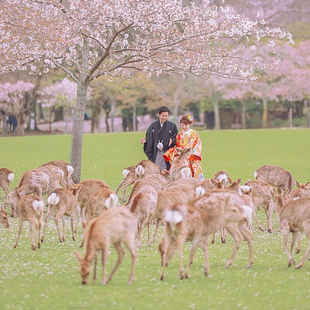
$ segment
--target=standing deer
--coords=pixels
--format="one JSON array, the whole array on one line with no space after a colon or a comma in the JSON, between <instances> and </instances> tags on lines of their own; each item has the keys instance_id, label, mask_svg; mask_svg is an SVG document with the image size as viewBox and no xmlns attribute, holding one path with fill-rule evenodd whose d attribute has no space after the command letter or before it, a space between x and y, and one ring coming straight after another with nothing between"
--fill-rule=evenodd
<instances>
[{"instance_id":1,"label":"standing deer","mask_svg":"<svg viewBox=\"0 0 310 310\"><path fill-rule=\"evenodd\" d=\"M151 245L150 238L150 223L155 211L157 200L157 193L154 187L146 185L141 188L133 197L129 206L130 211L136 216L138 220L137 222L138 226L137 239L137 247L141 247L141 238L142 232L147 224L148 232L148 245Z\"/></svg>"},{"instance_id":2,"label":"standing deer","mask_svg":"<svg viewBox=\"0 0 310 310\"><path fill-rule=\"evenodd\" d=\"M149 175L142 179L137 180L134 185L128 198L127 201L124 206L128 207L133 197L143 186L148 185L154 187L157 193L158 192L166 187L167 183L167 181L165 177L159 174L151 174L153 175Z\"/></svg>"},{"instance_id":3,"label":"standing deer","mask_svg":"<svg viewBox=\"0 0 310 310\"><path fill-rule=\"evenodd\" d=\"M289 259L287 267L289 267L293 264L295 264L295 261L292 255L294 244L299 232L303 232L304 231L308 239L308 247L305 253L300 262L296 267L296 269L301 268L306 260L310 253L310 197L302 197L295 200L291 200L286 203L284 203L283 195L278 195L274 194L273 198L275 202L275 209L283 235L283 247ZM292 233L290 252L287 247L288 238L290 233Z\"/></svg>"},{"instance_id":4,"label":"standing deer","mask_svg":"<svg viewBox=\"0 0 310 310\"><path fill-rule=\"evenodd\" d=\"M47 200L48 206L48 212L45 219L45 224L41 240L43 242L47 226L48 221L55 212L55 222L59 240L61 242L65 241L65 215L70 217L71 228L72 234L72 239L75 240L74 231L75 233L74 222L75 218L77 222L78 216L77 201L76 196L66 189L61 188L57 188L51 192ZM63 230L62 234L60 233L59 224L60 218L62 220Z\"/></svg>"},{"instance_id":5,"label":"standing deer","mask_svg":"<svg viewBox=\"0 0 310 310\"><path fill-rule=\"evenodd\" d=\"M22 197L28 194L37 194L40 198L42 195L42 193L48 193L54 189L60 187L59 184L65 188L69 187L68 186L64 179L64 175L63 171L54 165L47 165L35 169L26 171L22 176L17 188L18 194Z\"/></svg>"},{"instance_id":6,"label":"standing deer","mask_svg":"<svg viewBox=\"0 0 310 310\"><path fill-rule=\"evenodd\" d=\"M280 194L281 190L285 191L289 191L286 193L290 193L293 189L296 183L294 178L292 174L288 171L283 168L283 167L271 165L264 165L255 171L254 174L255 179L259 181L265 182L271 185L276 187L277 189L278 194Z\"/></svg>"},{"instance_id":7,"label":"standing deer","mask_svg":"<svg viewBox=\"0 0 310 310\"><path fill-rule=\"evenodd\" d=\"M79 269L82 279L82 284L87 284L93 261L94 263L94 271L93 282L95 282L96 276L96 269L98 253L100 250L102 253L102 286L109 282L126 254L122 246L123 242L130 252L132 257L132 265L128 285L132 283L134 275L134 270L137 257L137 252L134 245L135 235L137 227L137 221L135 216L126 208L121 207L119 208L112 208L105 212L100 216L91 220L86 230L85 234L86 250L84 260L78 251L74 252L77 259L80 265ZM109 247L112 243L118 253L118 259L107 281L105 277L105 268L107 259L109 252Z\"/></svg>"},{"instance_id":8,"label":"standing deer","mask_svg":"<svg viewBox=\"0 0 310 310\"><path fill-rule=\"evenodd\" d=\"M10 183L13 182L14 178L14 174L13 173L10 169L6 168L0 168L0 188L1 186L4 190L6 194L6 196L8 195L10 191L9 188Z\"/></svg>"},{"instance_id":9,"label":"standing deer","mask_svg":"<svg viewBox=\"0 0 310 310\"><path fill-rule=\"evenodd\" d=\"M149 160L141 160L135 167L135 172L137 176L137 178L142 178L152 174L161 174L161 170L159 166L151 161Z\"/></svg>"},{"instance_id":10,"label":"standing deer","mask_svg":"<svg viewBox=\"0 0 310 310\"><path fill-rule=\"evenodd\" d=\"M253 204L254 216L254 218L261 231L265 231L264 230L260 222L256 216L256 212L255 214L256 209L258 209L263 208L266 214L267 219L268 223L268 232L272 233L272 216L274 209L274 205L272 197L272 193L275 189L268 184L268 183L256 180L247 180L244 185L250 187L251 187L251 196Z\"/></svg>"},{"instance_id":11,"label":"standing deer","mask_svg":"<svg viewBox=\"0 0 310 310\"><path fill-rule=\"evenodd\" d=\"M185 241L191 241L192 245L191 247L190 256L185 273L185 277L189 278L189 268L193 261L196 248L199 246L203 249L205 260L204 269L205 267L205 275L207 275L210 269L208 257L208 236L222 227L227 226L228 222L236 222L238 227L242 227L247 220L250 220L250 211L235 204L230 201L231 197L225 197L223 209L219 208L213 212L207 213L202 209L189 204L176 203L167 207L163 213L163 220L165 226L162 249L162 270L160 279L163 280L165 267L167 262L167 253L172 254L168 251L174 236L175 239L174 246L178 248L180 264L180 278L183 279L182 246ZM226 266L227 267L232 263L232 258ZM249 231L248 238L251 239L251 234ZM250 260L249 267L253 264ZM234 225L229 228L235 227Z\"/></svg>"},{"instance_id":12,"label":"standing deer","mask_svg":"<svg viewBox=\"0 0 310 310\"><path fill-rule=\"evenodd\" d=\"M126 200L126 187L127 187L134 183L136 179L136 174L135 170L136 166L131 166L126 168L122 171L123 179L119 184L116 189L115 194L117 194L117 193L122 186L123 188L123 202L127 201Z\"/></svg>"},{"instance_id":13,"label":"standing deer","mask_svg":"<svg viewBox=\"0 0 310 310\"><path fill-rule=\"evenodd\" d=\"M188 202L195 198L196 191L190 186L183 184L178 185L180 186L172 186L158 192L157 202L155 211L152 218L152 221L156 220L156 225L154 233L151 242L152 243L155 241L158 230L162 221L162 214L164 210L167 206L177 202L187 203Z\"/></svg>"},{"instance_id":14,"label":"standing deer","mask_svg":"<svg viewBox=\"0 0 310 310\"><path fill-rule=\"evenodd\" d=\"M36 243L40 249L40 236L45 207L44 201L40 197L36 195L27 195L21 198L17 191L16 193L12 192L7 196L7 204L13 204L16 211L17 216L19 220L19 229L15 244L14 243L14 248L16 248L18 244L24 221L29 221L29 226L31 237L32 250L36 250ZM35 235L34 239L32 230L33 226L35 230Z\"/></svg>"},{"instance_id":15,"label":"standing deer","mask_svg":"<svg viewBox=\"0 0 310 310\"><path fill-rule=\"evenodd\" d=\"M71 187L70 191L75 195L78 202L78 208L82 223L83 229L85 226L85 213L86 205L88 201L94 193L103 188L105 188L110 189L108 185L103 181L99 179L86 179L77 184L75 184Z\"/></svg>"},{"instance_id":16,"label":"standing deer","mask_svg":"<svg viewBox=\"0 0 310 310\"><path fill-rule=\"evenodd\" d=\"M62 160L55 160L46 163L40 166L46 166L53 165L57 167L63 171L64 173L64 179L66 183L70 186L71 186L74 184L72 180L72 175L74 170L72 166L67 162Z\"/></svg>"}]
</instances>

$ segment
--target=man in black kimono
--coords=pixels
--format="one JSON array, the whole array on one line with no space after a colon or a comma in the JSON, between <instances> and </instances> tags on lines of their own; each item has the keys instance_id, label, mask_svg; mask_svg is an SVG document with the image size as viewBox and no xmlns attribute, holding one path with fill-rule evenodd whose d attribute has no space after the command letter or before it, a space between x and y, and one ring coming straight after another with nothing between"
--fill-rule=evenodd
<instances>
[{"instance_id":1,"label":"man in black kimono","mask_svg":"<svg viewBox=\"0 0 310 310\"><path fill-rule=\"evenodd\" d=\"M157 164L161 169L161 170L165 169L170 170L170 164L164 160L163 155L167 150L175 145L175 138L178 133L178 130L176 124L168 120L169 114L170 112L167 106L163 106L159 108L158 115L159 119L151 124L147 130L145 140L143 137L140 141L144 144L144 153L147 155L148 159Z\"/></svg>"}]
</instances>

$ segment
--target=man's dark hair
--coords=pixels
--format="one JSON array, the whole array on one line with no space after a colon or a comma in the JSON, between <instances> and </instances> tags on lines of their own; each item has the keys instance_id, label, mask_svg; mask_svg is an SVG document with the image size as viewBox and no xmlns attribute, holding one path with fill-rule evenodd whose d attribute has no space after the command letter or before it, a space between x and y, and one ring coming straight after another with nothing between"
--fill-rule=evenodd
<instances>
[{"instance_id":1,"label":"man's dark hair","mask_svg":"<svg viewBox=\"0 0 310 310\"><path fill-rule=\"evenodd\" d=\"M170 111L168 107L166 106L161 106L158 111L158 114L160 114L164 112L168 112L170 115Z\"/></svg>"}]
</instances>

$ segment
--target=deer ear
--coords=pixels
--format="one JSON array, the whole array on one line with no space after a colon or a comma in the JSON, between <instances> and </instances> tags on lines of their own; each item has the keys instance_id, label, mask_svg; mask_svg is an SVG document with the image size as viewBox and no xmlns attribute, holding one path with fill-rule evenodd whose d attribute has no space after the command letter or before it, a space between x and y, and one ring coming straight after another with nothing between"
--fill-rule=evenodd
<instances>
[{"instance_id":1,"label":"deer ear","mask_svg":"<svg viewBox=\"0 0 310 310\"><path fill-rule=\"evenodd\" d=\"M76 258L79 262L83 260L83 259L80 253L76 250L74 252Z\"/></svg>"}]
</instances>

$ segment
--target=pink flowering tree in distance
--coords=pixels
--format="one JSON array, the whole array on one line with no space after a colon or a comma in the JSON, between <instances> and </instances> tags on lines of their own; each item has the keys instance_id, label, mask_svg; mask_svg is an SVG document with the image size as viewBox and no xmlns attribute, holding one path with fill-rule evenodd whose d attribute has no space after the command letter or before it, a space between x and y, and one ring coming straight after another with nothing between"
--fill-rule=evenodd
<instances>
[{"instance_id":1,"label":"pink flowering tree in distance","mask_svg":"<svg viewBox=\"0 0 310 310\"><path fill-rule=\"evenodd\" d=\"M87 89L91 81L103 75L113 77L131 77L135 71L141 71L149 75L162 73L193 74L202 78L209 78L213 75L246 79L256 79L255 67L260 65L255 49L262 44L268 52L264 60L265 65L276 62L273 54L268 60L268 55L274 51L277 39L292 42L291 35L277 28L265 27L264 21L253 21L231 11L228 7L209 5L208 1L202 1L198 7L194 5L183 7L181 1L173 0L74 0L67 2L52 0L7 0L0 3L0 72L19 69L29 69L34 73L48 72L49 67L61 68L77 85L77 96L71 144L71 163L75 169L73 178L76 183L80 180L81 168L84 115Z\"/></svg>"},{"instance_id":2,"label":"pink flowering tree in distance","mask_svg":"<svg viewBox=\"0 0 310 310\"><path fill-rule=\"evenodd\" d=\"M309 66L310 60L310 41L305 41L295 46L283 45L279 54L282 60L281 65L272 67L272 70L266 70L260 78L250 83L244 83L236 81L226 80L227 83L223 97L225 99L239 99L242 104L242 124L245 129L245 118L246 100L253 98L261 99L263 103L263 113L262 124L264 128L267 127L268 101L273 101L277 102L285 100L290 102L301 101L306 98L309 98L310 92L310 70ZM292 108L290 108L289 119L290 126L292 126Z\"/></svg>"},{"instance_id":3,"label":"pink flowering tree in distance","mask_svg":"<svg viewBox=\"0 0 310 310\"><path fill-rule=\"evenodd\" d=\"M16 114L18 124L17 129L18 134L24 135L25 114L29 112L29 108L32 98L30 92L34 90L35 85L32 83L22 81L18 81L18 82L14 84L8 83L0 84L0 105L2 109L5 113L5 115L10 111ZM5 131L5 128L2 129Z\"/></svg>"},{"instance_id":4,"label":"pink flowering tree in distance","mask_svg":"<svg viewBox=\"0 0 310 310\"><path fill-rule=\"evenodd\" d=\"M74 119L74 111L73 109L76 101L77 91L77 85L75 82L71 81L67 78L64 79L44 88L40 94L41 96L41 101L44 102L42 106L50 107L50 112L53 107L59 106L63 106L65 111L65 118L66 124L65 129L65 133L68 133L68 123L70 111ZM50 114L50 127L51 125L51 112Z\"/></svg>"}]
</instances>

